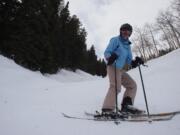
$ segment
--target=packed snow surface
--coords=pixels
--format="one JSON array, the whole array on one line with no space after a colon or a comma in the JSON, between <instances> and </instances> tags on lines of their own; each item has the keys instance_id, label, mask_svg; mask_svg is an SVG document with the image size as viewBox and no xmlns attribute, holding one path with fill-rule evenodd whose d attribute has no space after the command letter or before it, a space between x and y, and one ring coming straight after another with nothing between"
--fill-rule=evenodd
<instances>
[{"instance_id":1,"label":"packed snow surface","mask_svg":"<svg viewBox=\"0 0 180 135\"><path fill-rule=\"evenodd\" d=\"M16 64L12 61L0 55L0 113L0 135L153 135L180 135L180 116L178 115L170 121L157 122L153 122L150 124L147 122L122 122L118 126L111 122L101 122L81 120L69 119L66 118L61 115L62 112L85 118L84 111L93 112L96 110L100 110L105 96L108 89L108 78L103 78L91 75L79 70L75 72L71 72L67 70L61 70L55 75L48 75L50 74L43 75L38 72L33 72L23 68ZM166 112L180 110L180 50L176 50L166 55L150 61L147 63L148 67L141 67L149 106L150 113ZM138 86L138 90L135 102L136 107L146 110L142 87L138 67L128 72L136 81ZM121 91L118 98L120 106L124 89Z\"/></svg>"}]
</instances>

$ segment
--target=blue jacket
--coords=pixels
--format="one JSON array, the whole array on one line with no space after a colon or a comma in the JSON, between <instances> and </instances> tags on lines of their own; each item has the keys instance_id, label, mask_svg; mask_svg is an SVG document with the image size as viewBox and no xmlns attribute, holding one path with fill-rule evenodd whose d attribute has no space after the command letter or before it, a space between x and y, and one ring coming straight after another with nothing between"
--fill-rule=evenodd
<instances>
[{"instance_id":1,"label":"blue jacket","mask_svg":"<svg viewBox=\"0 0 180 135\"><path fill-rule=\"evenodd\" d=\"M105 56L106 60L110 57L112 53L114 53L119 57L116 60L116 67L120 69L121 69L126 65L124 64L129 64L130 66L132 59L131 45L130 47L131 42L127 39L127 40L122 38L121 36L117 36L112 38L111 39L104 53L104 58ZM115 66L115 62L114 61L113 66Z\"/></svg>"}]
</instances>

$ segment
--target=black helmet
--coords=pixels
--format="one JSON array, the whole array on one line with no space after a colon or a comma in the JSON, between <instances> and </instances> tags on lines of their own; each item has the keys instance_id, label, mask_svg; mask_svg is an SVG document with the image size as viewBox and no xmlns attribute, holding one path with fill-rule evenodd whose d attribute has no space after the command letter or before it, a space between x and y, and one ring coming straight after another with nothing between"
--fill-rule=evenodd
<instances>
[{"instance_id":1,"label":"black helmet","mask_svg":"<svg viewBox=\"0 0 180 135\"><path fill-rule=\"evenodd\" d=\"M120 31L123 30L127 30L131 32L132 34L133 29L131 25L127 23L126 23L122 25L121 24Z\"/></svg>"}]
</instances>

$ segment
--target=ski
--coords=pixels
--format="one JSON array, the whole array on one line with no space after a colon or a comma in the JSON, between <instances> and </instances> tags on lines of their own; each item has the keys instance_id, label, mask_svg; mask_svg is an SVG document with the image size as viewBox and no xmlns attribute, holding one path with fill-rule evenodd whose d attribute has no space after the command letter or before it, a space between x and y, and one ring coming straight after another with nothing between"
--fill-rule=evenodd
<instances>
[{"instance_id":1,"label":"ski","mask_svg":"<svg viewBox=\"0 0 180 135\"><path fill-rule=\"evenodd\" d=\"M171 120L175 115L180 114L180 111L175 111L171 112L167 112L159 113L150 114L149 116L146 114L145 113L141 114L123 114L124 118L124 121L136 122L145 121L162 121ZM95 113L91 113L85 112L85 114L86 116L95 117L101 114L97 111Z\"/></svg>"},{"instance_id":2,"label":"ski","mask_svg":"<svg viewBox=\"0 0 180 135\"><path fill-rule=\"evenodd\" d=\"M148 122L157 121L164 121L171 120L173 117L173 115L163 116L164 117L160 116L162 117L159 116L153 117L147 118L149 117L130 117L123 119L118 118L114 119L108 118L97 118L91 117L89 118L85 117L81 117L68 115L64 113L62 113L63 116L67 118L75 119L84 120L99 121L106 122L111 121L117 124L118 124L122 121L133 122L141 122L150 121Z\"/></svg>"},{"instance_id":3,"label":"ski","mask_svg":"<svg viewBox=\"0 0 180 135\"><path fill-rule=\"evenodd\" d=\"M167 116L180 114L180 111L171 111L173 112L168 112L154 113L150 114L151 117L160 116ZM137 114L125 114L121 113L124 115L130 117L144 117L149 116L145 113ZM101 113L99 111L95 111L95 113L91 113L87 112L84 113L88 116L93 116L98 115Z\"/></svg>"},{"instance_id":4,"label":"ski","mask_svg":"<svg viewBox=\"0 0 180 135\"><path fill-rule=\"evenodd\" d=\"M74 119L83 120L96 121L100 121L104 122L108 121L115 122L117 124L121 123L120 122L120 119L107 119L109 118L104 119L100 118L102 119L97 119L93 117L89 118L85 117L81 117L69 115L64 113L62 113L63 116L70 119ZM122 121L122 120L121 119L121 121Z\"/></svg>"},{"instance_id":5,"label":"ski","mask_svg":"<svg viewBox=\"0 0 180 135\"><path fill-rule=\"evenodd\" d=\"M130 114L126 115L114 115L114 117L109 117L101 116L101 115L97 110L97 112L93 114L93 113L84 112L86 113L84 114L88 117L82 117L70 115L63 113L62 114L64 117L72 119L86 120L97 121L111 121L117 124L118 124L122 121L133 122L141 122L150 121L148 122L157 121L167 121L172 119L175 115L180 114L180 111L169 112L159 113L150 114L148 118L148 115L147 114L131 115Z\"/></svg>"}]
</instances>

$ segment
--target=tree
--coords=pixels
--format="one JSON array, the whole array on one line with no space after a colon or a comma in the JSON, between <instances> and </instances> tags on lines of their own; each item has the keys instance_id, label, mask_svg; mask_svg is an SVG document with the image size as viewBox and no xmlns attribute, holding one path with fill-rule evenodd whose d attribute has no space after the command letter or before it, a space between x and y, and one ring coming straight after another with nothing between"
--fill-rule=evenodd
<instances>
[{"instance_id":1,"label":"tree","mask_svg":"<svg viewBox=\"0 0 180 135\"><path fill-rule=\"evenodd\" d=\"M145 27L146 30L147 28L147 34L151 36L150 37L152 41L153 46L155 50L155 52L153 52L155 56L158 56L159 55L159 51L157 46L158 44L158 42L155 38L155 34L152 32L157 30L153 29L153 26L149 24L146 24Z\"/></svg>"},{"instance_id":2,"label":"tree","mask_svg":"<svg viewBox=\"0 0 180 135\"><path fill-rule=\"evenodd\" d=\"M175 49L177 46L180 47L180 42L177 34L178 34L177 30L174 25L175 20L172 14L168 11L164 12L161 12L158 17L157 20L157 22L158 24L163 26L167 30L169 34L171 39L172 39L175 44Z\"/></svg>"},{"instance_id":3,"label":"tree","mask_svg":"<svg viewBox=\"0 0 180 135\"><path fill-rule=\"evenodd\" d=\"M96 68L97 57L95 53L95 49L93 45L91 47L87 52L87 56L86 67L86 71L94 75L96 74L96 70L95 66Z\"/></svg>"},{"instance_id":4,"label":"tree","mask_svg":"<svg viewBox=\"0 0 180 135\"><path fill-rule=\"evenodd\" d=\"M11 57L12 49L13 51L12 47L11 42L15 35L13 33L15 32L13 31L16 27L16 23L15 18L16 20L17 13L21 7L21 3L17 0L1 0L0 3L0 35L0 53L8 57Z\"/></svg>"},{"instance_id":5,"label":"tree","mask_svg":"<svg viewBox=\"0 0 180 135\"><path fill-rule=\"evenodd\" d=\"M175 20L174 25L175 26L177 31L176 31L180 37L180 22L179 24L180 20L180 0L175 0L173 1L172 2L172 3L170 7L172 14L172 15L174 19Z\"/></svg>"},{"instance_id":6,"label":"tree","mask_svg":"<svg viewBox=\"0 0 180 135\"><path fill-rule=\"evenodd\" d=\"M148 60L155 57L158 57L167 53L178 48L180 48L180 22L179 24L180 19L179 14L180 16L180 0L174 0L171 5L172 6L168 7L165 11L161 11L158 15L156 21L156 23L152 24L147 24L141 28L135 28L135 33L133 39L133 44L135 44L133 47L133 51L138 55L142 56L145 60Z\"/></svg>"},{"instance_id":7,"label":"tree","mask_svg":"<svg viewBox=\"0 0 180 135\"><path fill-rule=\"evenodd\" d=\"M66 4L64 4L64 0L23 0L2 0L0 3L0 26L1 30L0 35L0 53L7 57L14 59L15 62L29 69L43 73L56 73L59 69L64 68L70 69L74 71L79 68L87 71L93 74L101 74L96 72L96 66L100 67L102 61L98 61L95 52L94 47L87 51L86 44L86 36L87 34L85 28L83 28L81 23L79 19L76 15L70 16L69 7L69 2ZM90 65L88 60L90 60ZM91 66L94 65L94 67Z\"/></svg>"},{"instance_id":8,"label":"tree","mask_svg":"<svg viewBox=\"0 0 180 135\"><path fill-rule=\"evenodd\" d=\"M21 2L13 0L15 9L11 6L9 6L10 2L8 1L4 2L3 6L11 9L12 10L11 23L11 27L5 27L5 31L9 33L8 34L7 39L3 41L3 46L1 46L1 52L6 53L8 57L13 57L14 60L19 64L32 70L40 70L42 73L47 72L51 73L52 72L56 72L58 68L56 61L55 53L53 53L55 48L54 47L58 42L58 38L56 37L57 33L58 23L58 13L60 1L58 0L51 1L49 0L22 0ZM4 24L8 25L9 24L4 17L3 20ZM3 11L8 8L4 8Z\"/></svg>"}]
</instances>

